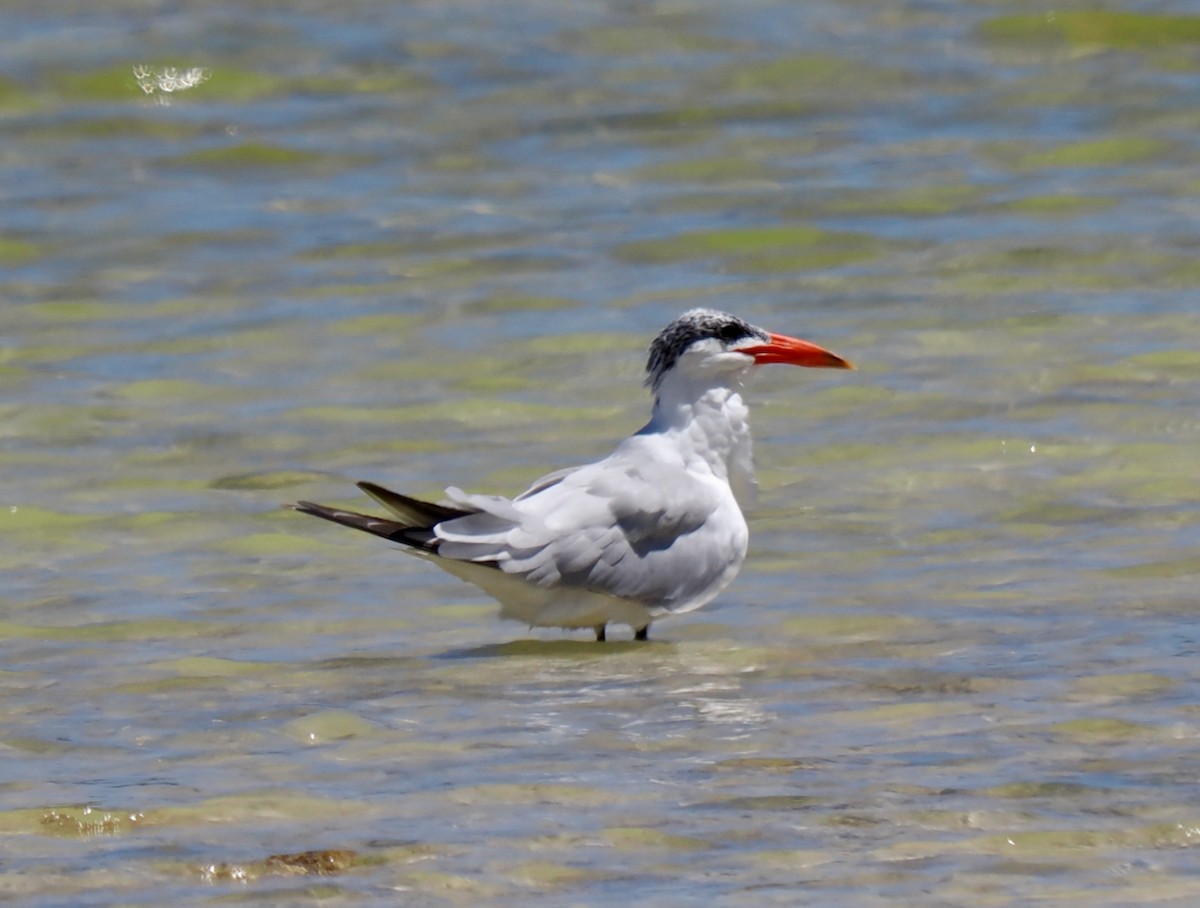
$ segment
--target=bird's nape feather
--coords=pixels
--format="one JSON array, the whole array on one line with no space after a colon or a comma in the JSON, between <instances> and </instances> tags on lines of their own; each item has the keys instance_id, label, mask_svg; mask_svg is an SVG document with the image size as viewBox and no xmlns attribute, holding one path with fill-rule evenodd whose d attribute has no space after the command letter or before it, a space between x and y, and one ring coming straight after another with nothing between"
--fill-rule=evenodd
<instances>
[{"instance_id":1,"label":"bird's nape feather","mask_svg":"<svg viewBox=\"0 0 1200 908\"><path fill-rule=\"evenodd\" d=\"M646 369L647 374L645 382L656 393L665 375L673 369L680 358L691 345L707 338L717 339L725 343L732 343L745 338L752 337L766 341L770 335L764 330L728 313L702 308L696 308L684 313L663 329L650 345Z\"/></svg>"}]
</instances>

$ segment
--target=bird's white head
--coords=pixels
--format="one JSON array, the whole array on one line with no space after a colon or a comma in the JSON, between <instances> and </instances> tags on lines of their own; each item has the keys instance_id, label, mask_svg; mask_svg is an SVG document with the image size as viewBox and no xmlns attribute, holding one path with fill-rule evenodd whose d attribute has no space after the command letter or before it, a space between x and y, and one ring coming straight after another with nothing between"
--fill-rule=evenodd
<instances>
[{"instance_id":1,"label":"bird's white head","mask_svg":"<svg viewBox=\"0 0 1200 908\"><path fill-rule=\"evenodd\" d=\"M698 308L684 313L667 326L650 345L646 383L656 394L668 375L679 374L695 377L708 376L721 381L738 376L754 365L782 363L806 367L852 369L854 365L841 357L810 342L766 331L733 315L715 310Z\"/></svg>"}]
</instances>

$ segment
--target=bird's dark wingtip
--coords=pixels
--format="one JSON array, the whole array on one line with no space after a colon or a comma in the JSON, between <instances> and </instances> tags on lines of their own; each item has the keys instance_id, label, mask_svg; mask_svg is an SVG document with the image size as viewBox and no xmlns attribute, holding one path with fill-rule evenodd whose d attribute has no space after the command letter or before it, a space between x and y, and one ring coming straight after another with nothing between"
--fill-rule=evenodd
<instances>
[{"instance_id":1,"label":"bird's dark wingtip","mask_svg":"<svg viewBox=\"0 0 1200 908\"><path fill-rule=\"evenodd\" d=\"M362 491L402 521L416 527L428 528L443 521L467 515L470 511L455 507L426 501L398 493L372 482L360 481L355 484Z\"/></svg>"}]
</instances>

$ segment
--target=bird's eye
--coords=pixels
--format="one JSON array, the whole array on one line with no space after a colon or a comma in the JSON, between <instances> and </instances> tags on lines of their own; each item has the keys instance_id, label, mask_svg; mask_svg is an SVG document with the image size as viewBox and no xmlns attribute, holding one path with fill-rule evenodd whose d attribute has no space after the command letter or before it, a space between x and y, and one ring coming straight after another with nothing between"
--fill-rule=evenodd
<instances>
[{"instance_id":1,"label":"bird's eye","mask_svg":"<svg viewBox=\"0 0 1200 908\"><path fill-rule=\"evenodd\" d=\"M740 339L745 336L745 332L736 324L730 323L721 326L718 332L719 339L725 342L732 342Z\"/></svg>"}]
</instances>

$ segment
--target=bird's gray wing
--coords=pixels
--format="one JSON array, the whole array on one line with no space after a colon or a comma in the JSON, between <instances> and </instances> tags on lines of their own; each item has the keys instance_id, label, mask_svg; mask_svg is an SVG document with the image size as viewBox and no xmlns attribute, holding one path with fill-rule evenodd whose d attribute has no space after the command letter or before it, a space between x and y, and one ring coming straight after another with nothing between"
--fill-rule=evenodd
<instances>
[{"instance_id":1,"label":"bird's gray wing","mask_svg":"<svg viewBox=\"0 0 1200 908\"><path fill-rule=\"evenodd\" d=\"M694 603L701 595L715 595L714 585L738 566L745 552L745 525L727 487L656 461L616 454L603 462L548 477L514 500L449 492L454 505L479 512L437 524L440 556L465 561L490 562L539 586L580 588L668 608Z\"/></svg>"}]
</instances>

